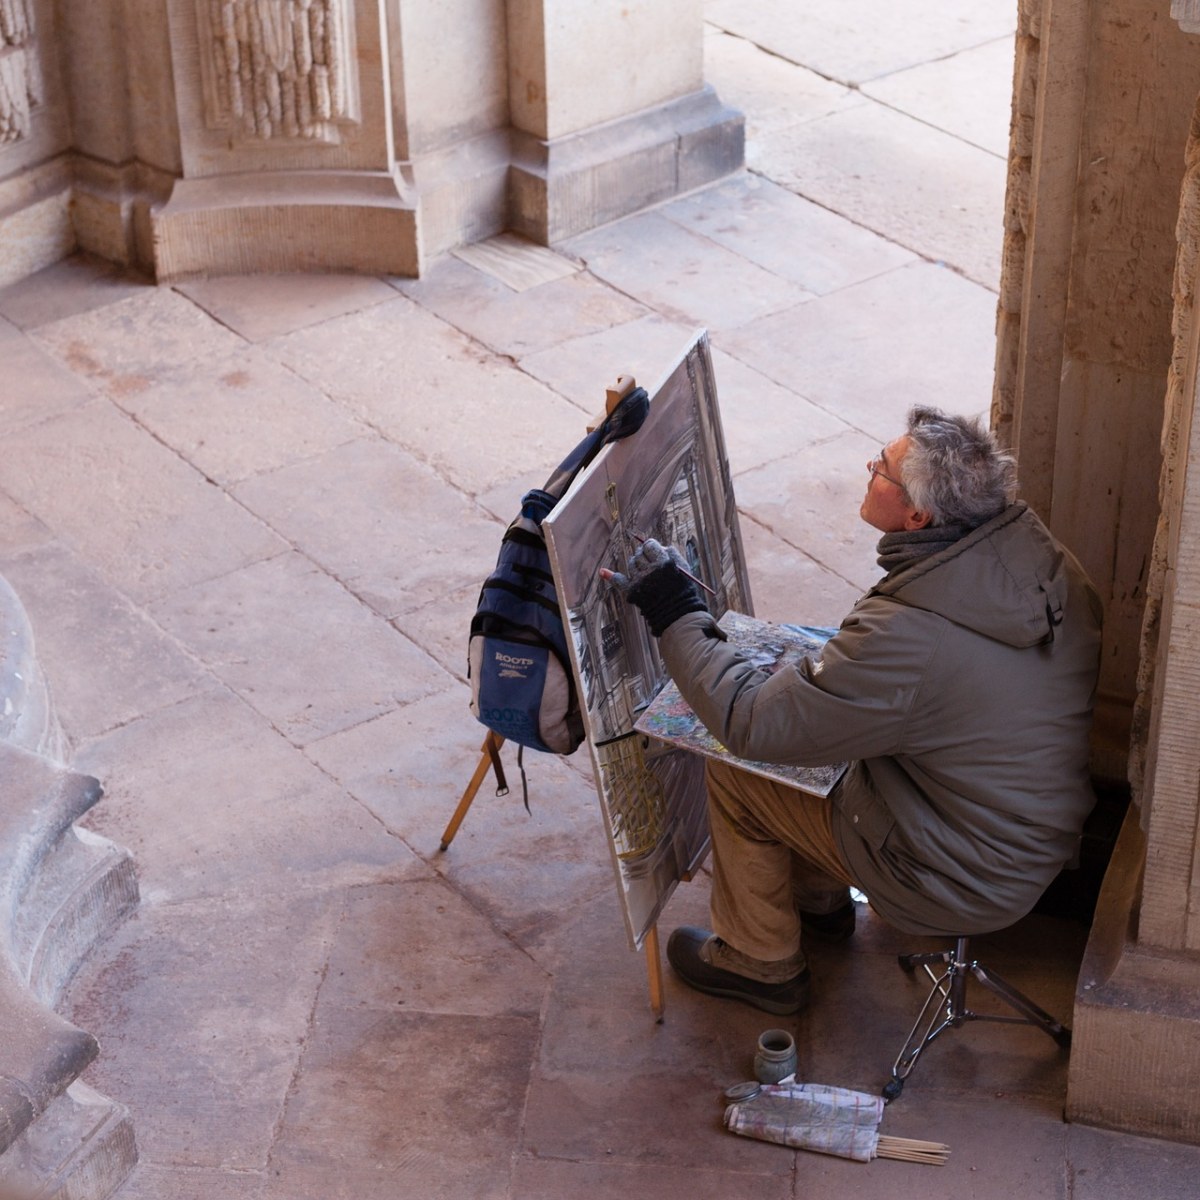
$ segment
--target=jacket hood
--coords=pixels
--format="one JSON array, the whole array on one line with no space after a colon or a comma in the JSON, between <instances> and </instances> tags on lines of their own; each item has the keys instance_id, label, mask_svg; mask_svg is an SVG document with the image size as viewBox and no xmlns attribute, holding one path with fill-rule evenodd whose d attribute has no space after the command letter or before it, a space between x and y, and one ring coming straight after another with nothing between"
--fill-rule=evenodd
<instances>
[{"instance_id":1,"label":"jacket hood","mask_svg":"<svg viewBox=\"0 0 1200 1200\"><path fill-rule=\"evenodd\" d=\"M872 592L936 614L983 635L1020 649L1052 640L1056 626L1061 623L1068 592L1068 566L1066 556L1037 516L1020 500L946 549L893 572L875 585Z\"/></svg>"}]
</instances>

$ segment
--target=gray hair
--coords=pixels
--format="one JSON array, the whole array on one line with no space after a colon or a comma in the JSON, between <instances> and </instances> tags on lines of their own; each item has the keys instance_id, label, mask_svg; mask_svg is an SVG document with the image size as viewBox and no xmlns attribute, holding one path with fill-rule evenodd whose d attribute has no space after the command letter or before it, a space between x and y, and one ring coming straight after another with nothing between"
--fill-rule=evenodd
<instances>
[{"instance_id":1,"label":"gray hair","mask_svg":"<svg viewBox=\"0 0 1200 1200\"><path fill-rule=\"evenodd\" d=\"M932 407L914 406L908 415L909 448L900 465L901 480L914 508L931 513L931 526L964 524L973 529L997 515L1012 501L1016 486L1016 464L1012 455L1002 450L980 419L948 415Z\"/></svg>"}]
</instances>

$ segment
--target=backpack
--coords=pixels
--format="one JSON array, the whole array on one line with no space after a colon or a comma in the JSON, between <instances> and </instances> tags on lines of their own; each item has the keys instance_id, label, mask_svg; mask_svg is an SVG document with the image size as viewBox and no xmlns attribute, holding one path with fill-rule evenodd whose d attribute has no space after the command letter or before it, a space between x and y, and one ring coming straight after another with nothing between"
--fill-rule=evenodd
<instances>
[{"instance_id":1,"label":"backpack","mask_svg":"<svg viewBox=\"0 0 1200 1200\"><path fill-rule=\"evenodd\" d=\"M639 430L649 411L649 397L643 388L633 388L612 409L600 425L577 445L542 488L529 491L522 499L521 511L504 533L497 565L484 582L470 628L468 659L472 713L483 724L503 738L525 747L561 755L573 754L586 736L557 595L541 524L575 478L607 444L624 438Z\"/></svg>"}]
</instances>

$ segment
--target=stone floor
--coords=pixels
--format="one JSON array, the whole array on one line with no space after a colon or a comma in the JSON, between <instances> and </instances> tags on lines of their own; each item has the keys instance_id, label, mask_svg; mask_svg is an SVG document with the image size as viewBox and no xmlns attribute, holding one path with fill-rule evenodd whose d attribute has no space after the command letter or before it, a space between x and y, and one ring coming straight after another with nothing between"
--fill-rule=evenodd
<instances>
[{"instance_id":1,"label":"stone floor","mask_svg":"<svg viewBox=\"0 0 1200 1200\"><path fill-rule=\"evenodd\" d=\"M948 1142L948 1166L848 1162L733 1137L721 1128L720 1090L748 1076L757 1033L778 1020L667 983L665 1021L650 1016L644 962L628 946L587 763L531 755L531 814L485 787L448 853L439 837L477 760L482 731L467 713L466 625L521 491L542 482L623 372L652 388L699 326L709 330L757 611L767 617L834 623L874 577L873 534L856 519L868 460L914 401L983 412L990 402L1015 3L1010 0L868 0L841 7L809 0L708 0L707 73L723 98L747 112L749 170L725 183L539 253L504 240L436 262L422 280L338 277L215 279L157 288L85 259L70 259L0 294L0 568L26 604L78 767L100 776L108 792L90 823L137 856L142 908L76 979L69 1013L103 1045L85 1079L132 1109L142 1157L120 1200L540 1199L915 1196L1095 1200L1193 1195L1200 1150L1063 1124L1066 1059L1039 1031L980 1024L946 1034L884 1117L883 1132ZM864 910L853 944L814 952L815 1005L794 1021L803 1079L877 1090L920 1001L892 955L911 946ZM983 958L1067 1018L1084 927L1040 914L979 946ZM706 918L705 876L677 891L662 926Z\"/></svg>"}]
</instances>

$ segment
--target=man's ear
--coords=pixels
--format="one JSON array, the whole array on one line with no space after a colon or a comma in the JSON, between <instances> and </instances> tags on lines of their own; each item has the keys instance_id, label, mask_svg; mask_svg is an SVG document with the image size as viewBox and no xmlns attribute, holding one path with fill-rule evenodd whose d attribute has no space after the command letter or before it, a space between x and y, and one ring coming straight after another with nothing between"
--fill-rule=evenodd
<instances>
[{"instance_id":1,"label":"man's ear","mask_svg":"<svg viewBox=\"0 0 1200 1200\"><path fill-rule=\"evenodd\" d=\"M932 518L932 514L924 510L912 510L910 514L906 520L904 528L907 530L916 530L928 526Z\"/></svg>"}]
</instances>

